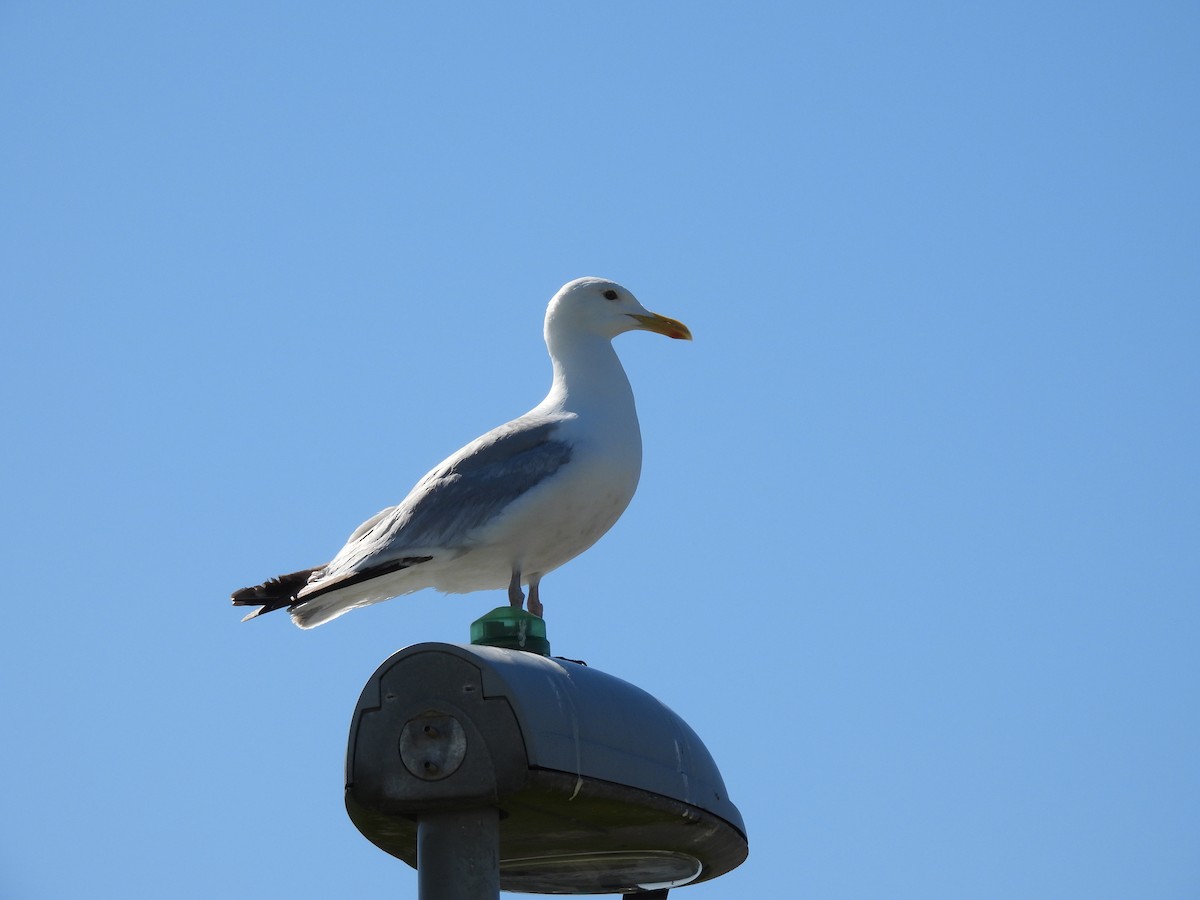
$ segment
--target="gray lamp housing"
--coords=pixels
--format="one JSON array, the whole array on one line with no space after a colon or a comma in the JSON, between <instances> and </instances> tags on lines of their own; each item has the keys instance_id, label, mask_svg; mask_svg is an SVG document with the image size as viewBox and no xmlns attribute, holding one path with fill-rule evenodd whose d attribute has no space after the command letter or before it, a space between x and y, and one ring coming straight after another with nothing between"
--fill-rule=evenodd
<instances>
[{"instance_id":1,"label":"gray lamp housing","mask_svg":"<svg viewBox=\"0 0 1200 900\"><path fill-rule=\"evenodd\" d=\"M419 822L454 810L499 809L499 886L505 890L538 893L623 893L661 889L712 879L738 866L748 854L745 826L706 747L682 719L648 693L616 677L575 662L497 647L425 643L400 650L379 667L363 690L351 725L346 770L346 807L355 826L379 848L417 867Z\"/></svg>"}]
</instances>

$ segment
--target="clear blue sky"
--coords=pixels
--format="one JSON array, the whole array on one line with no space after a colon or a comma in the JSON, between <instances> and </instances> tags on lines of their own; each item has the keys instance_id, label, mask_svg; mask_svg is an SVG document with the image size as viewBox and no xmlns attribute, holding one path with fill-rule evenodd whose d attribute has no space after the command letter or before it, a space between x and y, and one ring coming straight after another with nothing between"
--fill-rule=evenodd
<instances>
[{"instance_id":1,"label":"clear blue sky","mask_svg":"<svg viewBox=\"0 0 1200 900\"><path fill-rule=\"evenodd\" d=\"M416 897L415 873L362 840L343 813L341 769L350 715L363 682L389 653L414 641L466 641L469 623L503 598L417 594L303 633L278 615L240 626L229 590L326 558L364 517L396 501L444 454L540 400L550 379L540 333L545 301L562 282L587 273L621 280L650 308L689 323L694 345L636 333L617 340L638 397L646 449L641 490L607 538L543 583L553 649L643 686L689 720L717 759L750 831L751 859L724 879L676 892L686 898L1194 898L1200 895L1200 350L1200 14L1195 4L596 4L6 3L0 7L0 296L3 300L5 646L0 658L0 896L24 900L76 897Z\"/></svg>"}]
</instances>

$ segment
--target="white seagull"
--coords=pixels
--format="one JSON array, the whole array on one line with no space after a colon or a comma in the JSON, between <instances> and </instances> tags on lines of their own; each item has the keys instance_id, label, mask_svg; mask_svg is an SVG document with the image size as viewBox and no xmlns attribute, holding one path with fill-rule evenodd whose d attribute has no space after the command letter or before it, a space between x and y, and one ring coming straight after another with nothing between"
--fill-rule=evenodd
<instances>
[{"instance_id":1,"label":"white seagull","mask_svg":"<svg viewBox=\"0 0 1200 900\"><path fill-rule=\"evenodd\" d=\"M681 322L647 311L625 287L605 279L586 277L569 282L549 301L543 332L553 366L553 381L545 399L527 413L479 437L426 474L399 505L385 509L359 526L329 564L284 575L231 595L235 606L259 606L245 619L286 607L297 626L312 628L356 608L431 587L448 594L507 588L509 602L518 609L526 602L521 585L529 585L528 610L539 617L544 611L537 592L541 578L592 546L618 519L633 498L641 469L641 438L632 390L610 340L622 333L639 329L690 341L691 333Z\"/></svg>"}]
</instances>

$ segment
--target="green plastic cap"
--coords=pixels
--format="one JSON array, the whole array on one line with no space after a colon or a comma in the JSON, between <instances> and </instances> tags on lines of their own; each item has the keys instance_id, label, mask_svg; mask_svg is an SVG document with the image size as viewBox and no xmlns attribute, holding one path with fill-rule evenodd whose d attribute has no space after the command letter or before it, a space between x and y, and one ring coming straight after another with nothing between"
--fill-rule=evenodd
<instances>
[{"instance_id":1,"label":"green plastic cap","mask_svg":"<svg viewBox=\"0 0 1200 900\"><path fill-rule=\"evenodd\" d=\"M524 610L510 606L504 606L495 609L473 622L470 628L471 644L526 651L546 656L550 656L550 647L546 634L546 627L543 619Z\"/></svg>"}]
</instances>

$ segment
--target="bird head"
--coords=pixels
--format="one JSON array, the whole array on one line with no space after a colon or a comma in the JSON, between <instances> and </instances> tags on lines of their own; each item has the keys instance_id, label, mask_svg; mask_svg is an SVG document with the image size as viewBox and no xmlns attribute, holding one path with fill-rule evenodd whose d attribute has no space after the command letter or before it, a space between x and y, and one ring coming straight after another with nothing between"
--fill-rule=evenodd
<instances>
[{"instance_id":1,"label":"bird head","mask_svg":"<svg viewBox=\"0 0 1200 900\"><path fill-rule=\"evenodd\" d=\"M675 339L692 340L690 330L681 322L646 310L631 292L616 282L596 277L583 277L570 282L563 286L550 302L546 316L546 336L549 343L552 334L571 332L576 333L591 333L610 339L628 331L641 330L654 332Z\"/></svg>"}]
</instances>

